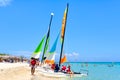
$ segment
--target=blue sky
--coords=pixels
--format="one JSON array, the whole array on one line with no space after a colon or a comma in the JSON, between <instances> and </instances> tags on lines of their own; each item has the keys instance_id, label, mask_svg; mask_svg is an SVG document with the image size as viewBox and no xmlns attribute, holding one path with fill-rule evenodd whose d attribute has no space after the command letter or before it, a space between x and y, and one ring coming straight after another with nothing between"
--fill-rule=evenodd
<instances>
[{"instance_id":1,"label":"blue sky","mask_svg":"<svg viewBox=\"0 0 120 80\"><path fill-rule=\"evenodd\" d=\"M51 47L61 28L62 21L63 15L67 2L69 3L69 7L68 18L67 22L65 40L64 49L64 53L66 53L68 61L120 61L119 57L120 55L120 36L119 38L120 32L120 1L118 0L0 0L0 52L4 53L8 53L14 55L22 55L28 57L30 57L32 53L35 49L44 35L45 35L48 29L49 20L50 18L50 13L53 11L54 15L52 23L50 37L51 37L50 42L50 47ZM58 60L60 51L60 42L58 42L56 53L57 53L56 58L56 60Z\"/></svg>"}]
</instances>

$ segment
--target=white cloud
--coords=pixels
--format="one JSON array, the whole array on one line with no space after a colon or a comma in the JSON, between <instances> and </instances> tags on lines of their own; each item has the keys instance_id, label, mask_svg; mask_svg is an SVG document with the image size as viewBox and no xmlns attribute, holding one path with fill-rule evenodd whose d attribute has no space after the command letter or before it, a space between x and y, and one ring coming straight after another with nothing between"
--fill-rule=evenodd
<instances>
[{"instance_id":1,"label":"white cloud","mask_svg":"<svg viewBox=\"0 0 120 80\"><path fill-rule=\"evenodd\" d=\"M0 0L0 7L4 7L11 4L12 0Z\"/></svg>"},{"instance_id":2,"label":"white cloud","mask_svg":"<svg viewBox=\"0 0 120 80\"><path fill-rule=\"evenodd\" d=\"M66 54L68 62L75 62L80 61L80 54L75 52L71 53L68 53Z\"/></svg>"},{"instance_id":3,"label":"white cloud","mask_svg":"<svg viewBox=\"0 0 120 80\"><path fill-rule=\"evenodd\" d=\"M79 56L79 53L74 52L72 53L66 53L67 56L72 57Z\"/></svg>"},{"instance_id":4,"label":"white cloud","mask_svg":"<svg viewBox=\"0 0 120 80\"><path fill-rule=\"evenodd\" d=\"M65 54L67 58L68 63L69 62L73 62L80 61L80 54L75 52L71 53L65 53ZM56 53L56 59L58 62L60 54L60 53Z\"/></svg>"}]
</instances>

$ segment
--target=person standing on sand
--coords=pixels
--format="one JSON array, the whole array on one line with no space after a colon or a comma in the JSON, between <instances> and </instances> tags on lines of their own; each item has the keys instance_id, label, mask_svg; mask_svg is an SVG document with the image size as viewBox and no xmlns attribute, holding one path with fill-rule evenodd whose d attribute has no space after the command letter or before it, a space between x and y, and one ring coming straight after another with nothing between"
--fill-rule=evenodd
<instances>
[{"instance_id":1,"label":"person standing on sand","mask_svg":"<svg viewBox=\"0 0 120 80\"><path fill-rule=\"evenodd\" d=\"M35 71L36 63L37 63L36 59L32 57L30 62L31 70L31 74L34 75Z\"/></svg>"}]
</instances>

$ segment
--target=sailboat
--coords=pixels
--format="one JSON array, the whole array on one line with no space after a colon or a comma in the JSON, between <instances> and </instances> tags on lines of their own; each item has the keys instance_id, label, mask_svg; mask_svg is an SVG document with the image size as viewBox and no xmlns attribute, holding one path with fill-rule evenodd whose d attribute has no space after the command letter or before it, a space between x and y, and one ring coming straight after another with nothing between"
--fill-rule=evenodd
<instances>
[{"instance_id":1,"label":"sailboat","mask_svg":"<svg viewBox=\"0 0 120 80\"><path fill-rule=\"evenodd\" d=\"M59 37L59 33L52 47L48 53L46 57L45 55L48 48L49 41L50 29L51 24L53 15L51 15L51 16L48 32L46 38L46 40L43 53L42 57L41 62L43 62L45 58L45 62L51 64L53 64L55 61L55 52L57 44L58 39ZM65 33L67 18L69 4L67 4L67 6L65 10L62 22L61 35L61 49L59 63L59 67L60 67L62 63L66 62L66 60L67 60L65 55L63 55L63 49L64 43ZM61 78L70 77L70 74L59 72L55 72L52 70L48 69L44 69L41 67L38 68L39 71L38 72L42 75L49 77L60 77ZM32 54L34 54L34 56L38 54L39 53L35 53L36 52L41 52L41 47L42 44L45 39L44 36L38 47L40 48L40 50L36 49L34 53ZM74 72L74 77L78 77L87 76L87 74L75 73Z\"/></svg>"},{"instance_id":2,"label":"sailboat","mask_svg":"<svg viewBox=\"0 0 120 80\"><path fill-rule=\"evenodd\" d=\"M46 56L44 56L47 51L49 42L50 29L53 17L53 15L55 14L51 13L51 16L48 30L47 35L45 35L42 39L34 52L33 52L31 57L36 58L34 59L39 59L40 58L40 54L41 54L44 42L45 42L45 44L43 54L41 60L42 63L43 61L45 57ZM46 38L46 42L45 40Z\"/></svg>"}]
</instances>

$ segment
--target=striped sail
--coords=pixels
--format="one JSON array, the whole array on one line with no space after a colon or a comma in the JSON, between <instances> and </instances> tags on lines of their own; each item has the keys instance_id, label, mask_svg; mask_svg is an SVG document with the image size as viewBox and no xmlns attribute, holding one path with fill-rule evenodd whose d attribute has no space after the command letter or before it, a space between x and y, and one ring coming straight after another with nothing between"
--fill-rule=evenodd
<instances>
[{"instance_id":1,"label":"striped sail","mask_svg":"<svg viewBox=\"0 0 120 80\"><path fill-rule=\"evenodd\" d=\"M63 54L61 59L61 63L67 62L67 58L65 54Z\"/></svg>"},{"instance_id":2,"label":"striped sail","mask_svg":"<svg viewBox=\"0 0 120 80\"><path fill-rule=\"evenodd\" d=\"M67 9L69 8L66 8L64 14L63 18L62 23L61 36L61 43L63 43L64 33L65 33L65 29L66 25L65 27L66 23L66 20L67 16L66 18L67 14Z\"/></svg>"},{"instance_id":3,"label":"striped sail","mask_svg":"<svg viewBox=\"0 0 120 80\"><path fill-rule=\"evenodd\" d=\"M50 37L50 29L52 21L53 15L55 14L51 13L51 16L49 26L47 34L46 40L43 53L41 61L42 63L45 57L45 53L46 54L48 49Z\"/></svg>"},{"instance_id":4,"label":"striped sail","mask_svg":"<svg viewBox=\"0 0 120 80\"><path fill-rule=\"evenodd\" d=\"M40 57L40 54L42 51L43 44L46 36L44 36L39 44L34 52L33 52L31 57L38 58Z\"/></svg>"},{"instance_id":5,"label":"striped sail","mask_svg":"<svg viewBox=\"0 0 120 80\"><path fill-rule=\"evenodd\" d=\"M68 8L69 4L67 4L67 6L64 12L64 14L62 22L61 37L61 51L60 56L59 65L60 67L61 63L63 63L67 61L66 57L67 56L63 55L63 48L64 42L65 32L67 19Z\"/></svg>"},{"instance_id":6,"label":"striped sail","mask_svg":"<svg viewBox=\"0 0 120 80\"><path fill-rule=\"evenodd\" d=\"M59 33L50 51L49 52L45 61L46 63L53 64L55 61L55 51L56 49L59 36Z\"/></svg>"}]
</instances>

